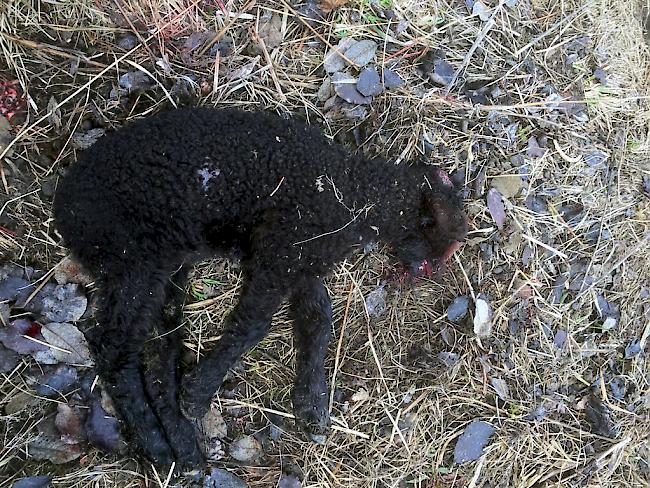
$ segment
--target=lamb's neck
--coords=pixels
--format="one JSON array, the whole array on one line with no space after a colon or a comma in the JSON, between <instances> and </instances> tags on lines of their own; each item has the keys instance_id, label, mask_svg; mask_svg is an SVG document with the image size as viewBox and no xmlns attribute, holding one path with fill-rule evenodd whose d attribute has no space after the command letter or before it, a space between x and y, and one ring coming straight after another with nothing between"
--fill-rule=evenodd
<instances>
[{"instance_id":1,"label":"lamb's neck","mask_svg":"<svg viewBox=\"0 0 650 488\"><path fill-rule=\"evenodd\" d=\"M418 210L417 205L418 195L417 184L409 167L404 163L397 165L379 160L375 160L356 165L351 179L355 186L354 190L358 196L356 203L357 211L363 210L359 217L361 219L359 228L361 232L362 245L379 241L390 244L400 232L404 222L415 218Z\"/></svg>"}]
</instances>

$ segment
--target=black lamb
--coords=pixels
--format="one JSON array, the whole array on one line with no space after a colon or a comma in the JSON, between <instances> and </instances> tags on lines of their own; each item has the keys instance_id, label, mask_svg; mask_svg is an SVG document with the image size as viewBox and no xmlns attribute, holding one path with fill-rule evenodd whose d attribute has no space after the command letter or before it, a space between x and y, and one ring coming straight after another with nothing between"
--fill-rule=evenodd
<instances>
[{"instance_id":1,"label":"black lamb","mask_svg":"<svg viewBox=\"0 0 650 488\"><path fill-rule=\"evenodd\" d=\"M198 108L173 110L139 120L99 140L77 160L59 183L54 204L55 223L74 255L96 279L100 290L99 325L88 333L100 376L107 385L128 433L141 453L156 463L189 466L203 463L192 425L180 412L196 419L205 414L227 371L241 355L258 343L271 329L271 317L285 298L290 301L297 352L297 374L292 396L296 422L314 441L322 441L329 428L327 384L324 363L332 322L331 303L322 280L337 264L373 241L385 241L408 268L422 269L422 263L444 262L466 236L467 226L461 202L445 172L428 165L391 164L354 155L330 141L316 129L294 120L259 112ZM194 369L179 378L178 360L181 338L178 325L188 270L200 258L235 253L241 260L245 282L237 305L226 319L221 338ZM154 328L158 338L147 343L155 357L143 363L141 354Z\"/></svg>"}]
</instances>

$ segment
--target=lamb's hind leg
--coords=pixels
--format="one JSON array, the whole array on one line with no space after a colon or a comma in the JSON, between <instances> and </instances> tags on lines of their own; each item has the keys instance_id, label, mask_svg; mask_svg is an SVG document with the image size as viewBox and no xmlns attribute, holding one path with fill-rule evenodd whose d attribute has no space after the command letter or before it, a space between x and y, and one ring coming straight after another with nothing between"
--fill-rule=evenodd
<instances>
[{"instance_id":1,"label":"lamb's hind leg","mask_svg":"<svg viewBox=\"0 0 650 488\"><path fill-rule=\"evenodd\" d=\"M165 432L144 387L141 355L145 341L149 338L154 322L160 321L166 294L166 288L170 273L168 265L157 265L151 262L138 266L140 260L125 260L118 264L114 263L108 275L102 281L102 297L98 314L99 329L89 334L89 341L94 351L100 377L108 384L111 396L126 427L126 431L139 451L147 458L161 465L170 465L174 459L174 452L170 446Z\"/></svg>"},{"instance_id":2,"label":"lamb's hind leg","mask_svg":"<svg viewBox=\"0 0 650 488\"><path fill-rule=\"evenodd\" d=\"M185 286L189 269L185 264L179 268L169 279L167 284L164 310L161 310L160 327L157 328L155 337L146 342L145 353L147 366L145 376L145 387L152 406L164 430L177 462L183 467L193 467L203 463L203 457L198 445L193 425L181 415L179 404L179 364L183 332L181 325L182 309L185 293Z\"/></svg>"},{"instance_id":3,"label":"lamb's hind leg","mask_svg":"<svg viewBox=\"0 0 650 488\"><path fill-rule=\"evenodd\" d=\"M279 275L271 272L265 265L248 268L242 292L238 304L226 320L222 335L216 345L199 363L195 368L183 377L182 385L183 391L181 403L187 415L194 418L200 418L208 411L212 397L221 385L226 373L241 355L253 347L270 332L272 316L279 306L284 294L278 284Z\"/></svg>"},{"instance_id":4,"label":"lamb's hind leg","mask_svg":"<svg viewBox=\"0 0 650 488\"><path fill-rule=\"evenodd\" d=\"M329 418L327 386L324 364L331 333L332 319L332 305L326 289L321 279L308 277L298 283L291 297L291 310L294 322L294 341L297 351L296 380L292 396L297 426L302 428L314 442L323 443L329 430Z\"/></svg>"}]
</instances>

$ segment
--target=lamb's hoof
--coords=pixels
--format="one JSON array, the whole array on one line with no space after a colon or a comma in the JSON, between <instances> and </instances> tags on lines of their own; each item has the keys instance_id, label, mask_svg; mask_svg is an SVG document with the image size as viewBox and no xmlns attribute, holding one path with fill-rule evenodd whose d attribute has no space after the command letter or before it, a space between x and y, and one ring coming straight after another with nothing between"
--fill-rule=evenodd
<instances>
[{"instance_id":1,"label":"lamb's hoof","mask_svg":"<svg viewBox=\"0 0 650 488\"><path fill-rule=\"evenodd\" d=\"M168 444L160 438L159 440L144 442L135 442L140 444L140 454L154 464L158 466L162 466L167 467L171 466L174 461L174 458L172 450Z\"/></svg>"},{"instance_id":2,"label":"lamb's hoof","mask_svg":"<svg viewBox=\"0 0 650 488\"><path fill-rule=\"evenodd\" d=\"M319 444L324 444L330 431L330 421L326 395L302 394L294 392L293 398L294 412L296 424L306 435L312 442Z\"/></svg>"},{"instance_id":3,"label":"lamb's hoof","mask_svg":"<svg viewBox=\"0 0 650 488\"><path fill-rule=\"evenodd\" d=\"M178 426L174 433L168 433L178 468L183 471L189 471L204 466L206 462L199 446L194 427L190 421L179 417L178 422Z\"/></svg>"},{"instance_id":4,"label":"lamb's hoof","mask_svg":"<svg viewBox=\"0 0 650 488\"><path fill-rule=\"evenodd\" d=\"M299 418L296 413L296 424L304 433L309 440L314 443L320 445L325 444L330 430L329 416L325 419L321 418L318 422L313 419L307 420L303 418Z\"/></svg>"}]
</instances>

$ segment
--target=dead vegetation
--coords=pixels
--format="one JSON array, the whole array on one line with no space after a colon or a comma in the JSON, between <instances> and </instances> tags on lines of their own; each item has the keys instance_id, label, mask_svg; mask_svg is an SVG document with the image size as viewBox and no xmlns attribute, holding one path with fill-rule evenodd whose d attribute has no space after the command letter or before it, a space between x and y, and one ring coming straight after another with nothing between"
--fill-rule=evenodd
<instances>
[{"instance_id":1,"label":"dead vegetation","mask_svg":"<svg viewBox=\"0 0 650 488\"><path fill-rule=\"evenodd\" d=\"M293 356L289 323L282 312L271 335L244 359L216 401L228 428L223 450L245 434L260 440L261 458L239 463L227 454L214 465L231 470L254 487L285 486L297 476L304 486L382 487L387 486L647 486L650 481L648 338L650 334L650 174L648 34L641 20L648 4L607 0L449 2L445 0L329 1L323 10L316 2L204 0L88 0L28 2L10 0L0 5L0 82L16 82L21 107L0 130L0 252L3 260L52 271L65 255L51 221L49 209L58 174L73 162L75 153L123 122L178 104L260 107L305 118L333 137L370 154L381 153L398 162L425 156L451 170L463 185L473 230L460 255L441 279L385 286L379 295L386 303L370 315L367 299L391 271L392 259L380 250L344 264L328 282L337 318L329 363L334 431L325 446L309 444L292 431L289 418ZM37 425L68 397L30 402L9 414L6 406L29 396L42 367L26 356L14 368L0 375L3 447L0 456L0 484L40 473L54 476L55 487L166 485L166 473L157 474L136 461L85 447L80 458L62 466L35 460L26 446L38 435ZM236 299L238 272L234 265L217 260L197 267L186 307L188 360L192 360L218 336L220 320ZM402 82L357 105L342 100L352 95L322 83L342 73L357 80L364 61L343 57L341 69L327 74L322 63L344 37L377 43L371 61L386 84L386 68L399 76ZM495 431L475 461L454 465L454 450L463 431L474 419L490 423ZM470 296L468 315L451 321L446 311L454 297ZM473 327L475 301L482 297L492 309L489 324ZM11 321L26 314L12 310Z\"/></svg>"}]
</instances>

